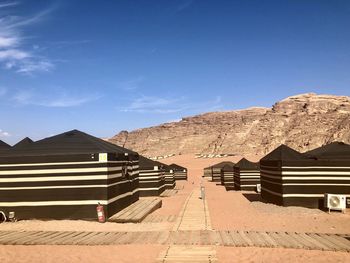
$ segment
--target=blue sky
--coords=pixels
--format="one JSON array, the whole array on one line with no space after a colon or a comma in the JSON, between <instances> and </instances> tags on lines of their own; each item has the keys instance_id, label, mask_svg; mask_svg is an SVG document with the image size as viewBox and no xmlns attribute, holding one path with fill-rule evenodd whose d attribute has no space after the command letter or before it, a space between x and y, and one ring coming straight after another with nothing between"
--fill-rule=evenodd
<instances>
[{"instance_id":1,"label":"blue sky","mask_svg":"<svg viewBox=\"0 0 350 263\"><path fill-rule=\"evenodd\" d=\"M130 130L154 125L209 111L240 109L253 106L270 106L275 102L288 96L308 92L342 95L350 95L350 1L294 0L263 1L259 0L223 1L206 0L136 1L131 0L101 1L73 0L65 1L31 0L7 1L0 0L0 139L12 144L26 136L38 139L75 128L102 137L109 137L122 130Z\"/></svg>"}]
</instances>

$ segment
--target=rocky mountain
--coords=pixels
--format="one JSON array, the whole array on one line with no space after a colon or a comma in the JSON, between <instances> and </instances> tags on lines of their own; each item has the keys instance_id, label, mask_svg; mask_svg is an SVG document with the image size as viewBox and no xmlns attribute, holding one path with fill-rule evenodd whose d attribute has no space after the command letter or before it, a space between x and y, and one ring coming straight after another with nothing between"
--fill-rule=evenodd
<instances>
[{"instance_id":1,"label":"rocky mountain","mask_svg":"<svg viewBox=\"0 0 350 263\"><path fill-rule=\"evenodd\" d=\"M309 93L289 97L276 103L270 108L250 108L242 110L219 112L213 112L185 118L178 122L167 123L154 127L139 129L131 132L123 131L108 140L112 142L148 156L162 156L170 154L215 154L262 155L267 153L282 143L302 152L335 141L350 143L350 97L346 96L318 95Z\"/></svg>"}]
</instances>

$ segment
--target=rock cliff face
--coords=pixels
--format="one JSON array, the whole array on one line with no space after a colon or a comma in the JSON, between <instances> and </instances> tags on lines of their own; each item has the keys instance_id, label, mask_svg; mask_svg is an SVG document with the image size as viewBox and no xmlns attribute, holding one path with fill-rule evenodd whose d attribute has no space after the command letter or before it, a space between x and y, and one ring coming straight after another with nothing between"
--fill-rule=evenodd
<instances>
[{"instance_id":1,"label":"rock cliff face","mask_svg":"<svg viewBox=\"0 0 350 263\"><path fill-rule=\"evenodd\" d=\"M350 97L345 96L318 95L311 93L289 97L275 104L270 108L250 108L243 110L207 113L191 117L183 118L180 122L167 123L154 127L139 129L131 132L123 131L108 140L112 142L148 156L159 156L171 154L215 154L262 155L267 153L283 143L299 151L306 151L334 141L342 141L350 144Z\"/></svg>"}]
</instances>

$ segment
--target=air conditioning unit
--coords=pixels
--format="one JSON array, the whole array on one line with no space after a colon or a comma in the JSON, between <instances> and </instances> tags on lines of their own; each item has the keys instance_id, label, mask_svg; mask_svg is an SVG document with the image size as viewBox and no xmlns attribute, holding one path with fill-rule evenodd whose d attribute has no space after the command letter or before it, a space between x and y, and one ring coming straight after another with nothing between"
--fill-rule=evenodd
<instances>
[{"instance_id":1,"label":"air conditioning unit","mask_svg":"<svg viewBox=\"0 0 350 263\"><path fill-rule=\"evenodd\" d=\"M261 184L257 184L256 187L256 191L257 193L261 193Z\"/></svg>"},{"instance_id":2,"label":"air conditioning unit","mask_svg":"<svg viewBox=\"0 0 350 263\"><path fill-rule=\"evenodd\" d=\"M346 196L344 195L334 194L330 194L326 193L324 197L324 205L327 209L328 207L328 212L330 212L330 210L339 210L343 212L345 212L346 206Z\"/></svg>"}]
</instances>

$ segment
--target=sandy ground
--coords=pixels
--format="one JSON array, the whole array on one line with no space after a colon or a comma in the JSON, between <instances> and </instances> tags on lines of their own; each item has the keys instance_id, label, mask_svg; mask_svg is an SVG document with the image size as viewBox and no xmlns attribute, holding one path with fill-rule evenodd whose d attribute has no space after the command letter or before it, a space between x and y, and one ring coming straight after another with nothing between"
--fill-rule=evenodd
<instances>
[{"instance_id":1,"label":"sandy ground","mask_svg":"<svg viewBox=\"0 0 350 263\"><path fill-rule=\"evenodd\" d=\"M155 245L120 245L118 246L97 246L93 247L89 246L0 246L0 262L5 263L9 262L38 263L44 262L47 263L69 263L73 262L94 263L124 262L131 263L139 262L146 263L154 263L160 252L166 248L165 246Z\"/></svg>"},{"instance_id":2,"label":"sandy ground","mask_svg":"<svg viewBox=\"0 0 350 263\"><path fill-rule=\"evenodd\" d=\"M305 232L350 233L350 210L345 214L334 212L329 214L319 210L296 207L281 207L264 203L254 192L239 192L233 191L227 192L224 187L212 182L202 181L205 187L212 227L218 230L230 229L235 230L286 231ZM94 247L82 246L0 246L0 262L127 262L153 262L164 247L153 245L122 245L118 246L98 246ZM217 247L217 252L220 262L324 262L350 262L350 253L301 250L288 249ZM169 222L153 223L127 224L106 223L102 224L95 222L61 220L57 221L44 221L32 220L13 223L0 224L0 230L76 230L99 231L152 231L171 230L174 224ZM192 156L183 155L161 160L168 164L175 162L189 168L189 180L185 182L177 182L178 187L185 187L175 195L163 199L163 207L152 214L161 216L178 215L188 195L194 188L199 186L202 180L203 168L218 162L229 160L237 162L241 157L235 157L211 159L196 159ZM249 160L258 160L257 156L251 156Z\"/></svg>"},{"instance_id":3,"label":"sandy ground","mask_svg":"<svg viewBox=\"0 0 350 263\"><path fill-rule=\"evenodd\" d=\"M292 249L270 248L250 248L244 247L240 248L222 247L217 247L217 257L220 262L258 262L279 263L312 262L322 263L337 262L350 262L350 253L341 252L321 251L308 250Z\"/></svg>"}]
</instances>

